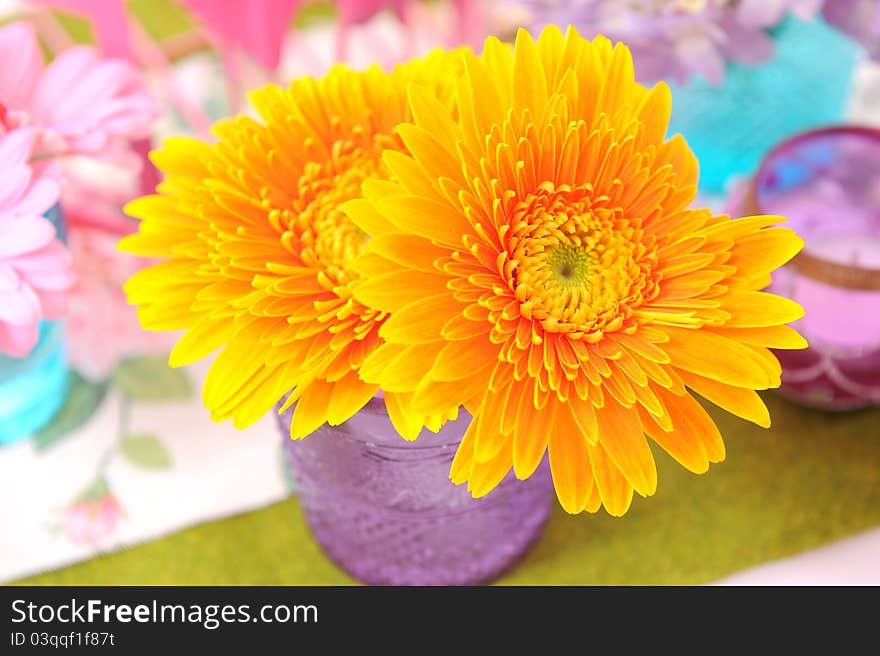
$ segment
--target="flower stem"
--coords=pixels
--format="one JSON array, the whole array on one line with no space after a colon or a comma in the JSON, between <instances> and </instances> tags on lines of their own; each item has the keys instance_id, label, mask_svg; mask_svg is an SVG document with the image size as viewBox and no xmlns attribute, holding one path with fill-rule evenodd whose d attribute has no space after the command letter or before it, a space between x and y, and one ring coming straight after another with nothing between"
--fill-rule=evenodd
<instances>
[{"instance_id":1,"label":"flower stem","mask_svg":"<svg viewBox=\"0 0 880 656\"><path fill-rule=\"evenodd\" d=\"M118 425L116 438L104 453L99 463L97 470L97 476L103 476L106 470L119 448L122 439L129 433L131 408L131 399L127 394L121 393L120 406Z\"/></svg>"}]
</instances>

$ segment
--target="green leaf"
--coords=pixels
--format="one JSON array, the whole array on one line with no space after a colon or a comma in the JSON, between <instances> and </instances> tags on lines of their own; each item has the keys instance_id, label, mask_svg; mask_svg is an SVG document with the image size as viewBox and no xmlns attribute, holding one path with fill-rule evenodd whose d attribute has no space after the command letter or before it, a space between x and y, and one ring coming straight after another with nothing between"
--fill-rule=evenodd
<instances>
[{"instance_id":1,"label":"green leaf","mask_svg":"<svg viewBox=\"0 0 880 656\"><path fill-rule=\"evenodd\" d=\"M147 434L133 434L123 438L120 445L121 454L133 465L143 469L166 469L171 467L172 463L171 456L162 443L157 437Z\"/></svg>"},{"instance_id":2,"label":"green leaf","mask_svg":"<svg viewBox=\"0 0 880 656\"><path fill-rule=\"evenodd\" d=\"M56 415L51 422L38 431L33 438L33 443L38 451L46 449L69 435L76 429L85 424L98 408L105 397L108 387L107 382L93 383L85 379L77 371L70 371L70 391L66 403Z\"/></svg>"},{"instance_id":3,"label":"green leaf","mask_svg":"<svg viewBox=\"0 0 880 656\"><path fill-rule=\"evenodd\" d=\"M190 380L182 370L170 368L165 357L144 356L124 360L119 363L113 375L113 381L123 392L133 399L148 402L156 402L189 399L193 392Z\"/></svg>"}]
</instances>

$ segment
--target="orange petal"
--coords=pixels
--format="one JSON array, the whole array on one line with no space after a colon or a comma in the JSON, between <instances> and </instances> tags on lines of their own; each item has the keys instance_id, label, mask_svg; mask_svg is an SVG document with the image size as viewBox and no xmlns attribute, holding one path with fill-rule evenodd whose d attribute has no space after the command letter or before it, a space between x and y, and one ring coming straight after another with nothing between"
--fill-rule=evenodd
<instances>
[{"instance_id":1,"label":"orange petal","mask_svg":"<svg viewBox=\"0 0 880 656\"><path fill-rule=\"evenodd\" d=\"M291 422L290 434L293 439L300 439L308 436L325 423L332 389L332 384L321 381L313 381L300 397L296 404Z\"/></svg>"},{"instance_id":2,"label":"orange petal","mask_svg":"<svg viewBox=\"0 0 880 656\"><path fill-rule=\"evenodd\" d=\"M708 469L708 465L699 454L701 450L709 463L723 461L725 456L725 448L718 428L703 407L691 395L675 396L663 390L657 390L666 407L673 423L673 431L667 432L647 429L652 438L685 467L696 473L703 473Z\"/></svg>"},{"instance_id":3,"label":"orange petal","mask_svg":"<svg viewBox=\"0 0 880 656\"><path fill-rule=\"evenodd\" d=\"M756 389L765 389L776 386L773 377L766 372L762 363L748 347L730 339L705 331L668 327L664 330L669 336L670 340L661 347L670 357L674 367L721 382L741 387Z\"/></svg>"},{"instance_id":4,"label":"orange petal","mask_svg":"<svg viewBox=\"0 0 880 656\"><path fill-rule=\"evenodd\" d=\"M332 384L327 412L327 422L332 425L338 425L348 420L364 407L369 400L374 397L379 388L378 385L369 385L359 379L356 372L352 372Z\"/></svg>"},{"instance_id":5,"label":"orange petal","mask_svg":"<svg viewBox=\"0 0 880 656\"><path fill-rule=\"evenodd\" d=\"M487 461L480 461L474 458L468 481L468 489L476 499L484 496L493 490L504 478L510 470L512 465L512 450L513 440L511 435L499 450L495 457ZM478 426L478 430L496 431L497 427L487 426ZM478 444L481 438L478 434L475 439Z\"/></svg>"},{"instance_id":6,"label":"orange petal","mask_svg":"<svg viewBox=\"0 0 880 656\"><path fill-rule=\"evenodd\" d=\"M594 478L603 504L607 512L613 516L623 516L632 504L633 488L605 452L601 444L591 445L585 442Z\"/></svg>"},{"instance_id":7,"label":"orange petal","mask_svg":"<svg viewBox=\"0 0 880 656\"><path fill-rule=\"evenodd\" d=\"M758 394L754 391L730 386L697 375L682 371L680 375L684 383L691 389L716 405L736 415L754 423L764 428L770 428L771 421L768 409Z\"/></svg>"},{"instance_id":8,"label":"orange petal","mask_svg":"<svg viewBox=\"0 0 880 656\"><path fill-rule=\"evenodd\" d=\"M460 443L450 469L450 478L453 483L459 485L467 481L471 470L474 458L474 448L476 440L476 426L472 420Z\"/></svg>"},{"instance_id":9,"label":"orange petal","mask_svg":"<svg viewBox=\"0 0 880 656\"><path fill-rule=\"evenodd\" d=\"M605 406L596 411L599 431L599 442L608 456L634 489L643 496L650 496L656 491L657 481L657 473L653 456L645 438L635 410L631 408L625 408L610 398L606 398Z\"/></svg>"},{"instance_id":10,"label":"orange petal","mask_svg":"<svg viewBox=\"0 0 880 656\"><path fill-rule=\"evenodd\" d=\"M802 249L804 242L796 233L787 228L766 228L740 238L730 250L731 256L725 264L737 267L737 275L750 279L760 276L772 271L786 263Z\"/></svg>"},{"instance_id":11,"label":"orange petal","mask_svg":"<svg viewBox=\"0 0 880 656\"><path fill-rule=\"evenodd\" d=\"M549 443L548 447L551 470L555 489L561 505L568 513L575 514L581 512L588 503L593 485L593 476L587 442L569 412L564 412L564 405L557 414L557 421L550 429Z\"/></svg>"},{"instance_id":12,"label":"orange petal","mask_svg":"<svg viewBox=\"0 0 880 656\"><path fill-rule=\"evenodd\" d=\"M525 479L532 475L540 463L546 450L548 442L548 434L554 425L557 412L557 404L555 400L549 402L543 410L537 410L533 405L521 402L514 437L513 464L517 479Z\"/></svg>"},{"instance_id":13,"label":"orange petal","mask_svg":"<svg viewBox=\"0 0 880 656\"><path fill-rule=\"evenodd\" d=\"M474 448L474 457L475 461L488 462L495 458L500 450L509 442L510 435L501 433L501 418L504 407L504 402L507 398L508 387L498 393L486 392L482 402L472 421L475 425L476 441Z\"/></svg>"},{"instance_id":14,"label":"orange petal","mask_svg":"<svg viewBox=\"0 0 880 656\"><path fill-rule=\"evenodd\" d=\"M384 395L385 405L388 412L389 418L397 431L404 439L411 441L416 439L420 434L422 427L421 415L414 413L411 407L412 394L402 394L384 391Z\"/></svg>"}]
</instances>

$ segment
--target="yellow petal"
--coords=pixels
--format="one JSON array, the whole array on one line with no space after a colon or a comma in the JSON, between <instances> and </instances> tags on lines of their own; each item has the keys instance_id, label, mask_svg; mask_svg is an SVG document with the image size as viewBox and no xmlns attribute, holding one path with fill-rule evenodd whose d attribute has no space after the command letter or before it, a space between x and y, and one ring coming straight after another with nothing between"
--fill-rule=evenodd
<instances>
[{"instance_id":1,"label":"yellow petal","mask_svg":"<svg viewBox=\"0 0 880 656\"><path fill-rule=\"evenodd\" d=\"M440 270L434 266L434 261L449 252L437 248L428 240L417 235L407 234L380 234L371 239L369 246L372 251L407 268L429 273L438 274Z\"/></svg>"},{"instance_id":2,"label":"yellow petal","mask_svg":"<svg viewBox=\"0 0 880 656\"><path fill-rule=\"evenodd\" d=\"M448 278L437 273L426 273L421 271L407 270L394 272L372 278L357 285L354 289L355 298L368 307L381 310L385 312L398 312L411 303L413 298L426 298L445 293Z\"/></svg>"},{"instance_id":3,"label":"yellow petal","mask_svg":"<svg viewBox=\"0 0 880 656\"><path fill-rule=\"evenodd\" d=\"M445 107L438 102L435 95L424 88L412 85L409 89L409 101L415 123L424 128L437 139L437 142L451 154L456 155L456 145L462 138L461 131Z\"/></svg>"},{"instance_id":4,"label":"yellow petal","mask_svg":"<svg viewBox=\"0 0 880 656\"><path fill-rule=\"evenodd\" d=\"M395 225L379 212L371 201L362 198L348 201L344 203L342 207L344 212L356 226L368 234L377 235L389 232L393 232L397 231Z\"/></svg>"},{"instance_id":5,"label":"yellow petal","mask_svg":"<svg viewBox=\"0 0 880 656\"><path fill-rule=\"evenodd\" d=\"M522 109L526 108L541 109L547 102L547 82L536 43L525 29L521 29L517 32L514 50L514 67L512 96L514 108Z\"/></svg>"},{"instance_id":6,"label":"yellow petal","mask_svg":"<svg viewBox=\"0 0 880 656\"><path fill-rule=\"evenodd\" d=\"M404 344L421 344L442 341L442 329L455 314L460 313L463 308L462 304L455 301L451 292L447 292L417 300L394 313L382 326L379 333L381 337L393 343Z\"/></svg>"},{"instance_id":7,"label":"yellow petal","mask_svg":"<svg viewBox=\"0 0 880 656\"><path fill-rule=\"evenodd\" d=\"M799 304L787 298L773 294L757 291L733 290L718 298L721 303L721 308L731 314L731 318L724 325L736 328L746 328L763 327L780 325L795 321L804 316L804 310Z\"/></svg>"},{"instance_id":8,"label":"yellow petal","mask_svg":"<svg viewBox=\"0 0 880 656\"><path fill-rule=\"evenodd\" d=\"M510 435L502 433L500 428L503 409L509 387L499 393L487 392L484 396L481 404L472 421L475 425L476 441L474 448L474 459L483 462L491 461L496 457L500 449L508 444Z\"/></svg>"},{"instance_id":9,"label":"yellow petal","mask_svg":"<svg viewBox=\"0 0 880 656\"><path fill-rule=\"evenodd\" d=\"M234 331L234 326L231 321L215 320L209 316L200 319L187 330L176 344L169 357L169 365L173 367L180 367L194 362L208 355L230 341Z\"/></svg>"},{"instance_id":10,"label":"yellow petal","mask_svg":"<svg viewBox=\"0 0 880 656\"><path fill-rule=\"evenodd\" d=\"M651 89L645 96L642 106L637 110L636 114L643 124L642 140L645 145L660 144L665 137L671 115L672 101L670 89L666 83L660 82Z\"/></svg>"},{"instance_id":11,"label":"yellow petal","mask_svg":"<svg viewBox=\"0 0 880 656\"><path fill-rule=\"evenodd\" d=\"M794 350L807 348L808 344L806 340L790 326L771 326L759 328L732 328L724 326L717 328L708 328L707 330L746 344L778 349L790 349Z\"/></svg>"}]
</instances>

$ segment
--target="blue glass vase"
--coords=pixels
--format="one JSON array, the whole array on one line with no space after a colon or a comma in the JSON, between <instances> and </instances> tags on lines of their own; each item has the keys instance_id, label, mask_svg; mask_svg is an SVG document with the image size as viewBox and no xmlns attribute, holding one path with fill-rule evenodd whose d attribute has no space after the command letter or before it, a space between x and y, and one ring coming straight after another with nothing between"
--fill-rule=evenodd
<instances>
[{"instance_id":1,"label":"blue glass vase","mask_svg":"<svg viewBox=\"0 0 880 656\"><path fill-rule=\"evenodd\" d=\"M57 413L66 402L69 390L69 382L63 322L58 321L43 321L40 326L40 335L38 343L26 358L16 358L0 355L0 444L15 442L31 435L47 424ZM56 205L45 214L55 225L59 238L66 241L66 233L60 205Z\"/></svg>"},{"instance_id":2,"label":"blue glass vase","mask_svg":"<svg viewBox=\"0 0 880 656\"><path fill-rule=\"evenodd\" d=\"M669 134L680 133L686 138L700 163L700 190L709 194L721 194L733 175L753 173L764 154L787 137L804 130L840 122L846 108L855 66L860 56L860 48L856 42L831 27L820 18L808 22L790 17L772 31L775 47L775 58L756 67L732 63L728 65L724 83L719 86L700 78L693 79L684 86L672 85L673 109Z\"/></svg>"}]
</instances>

